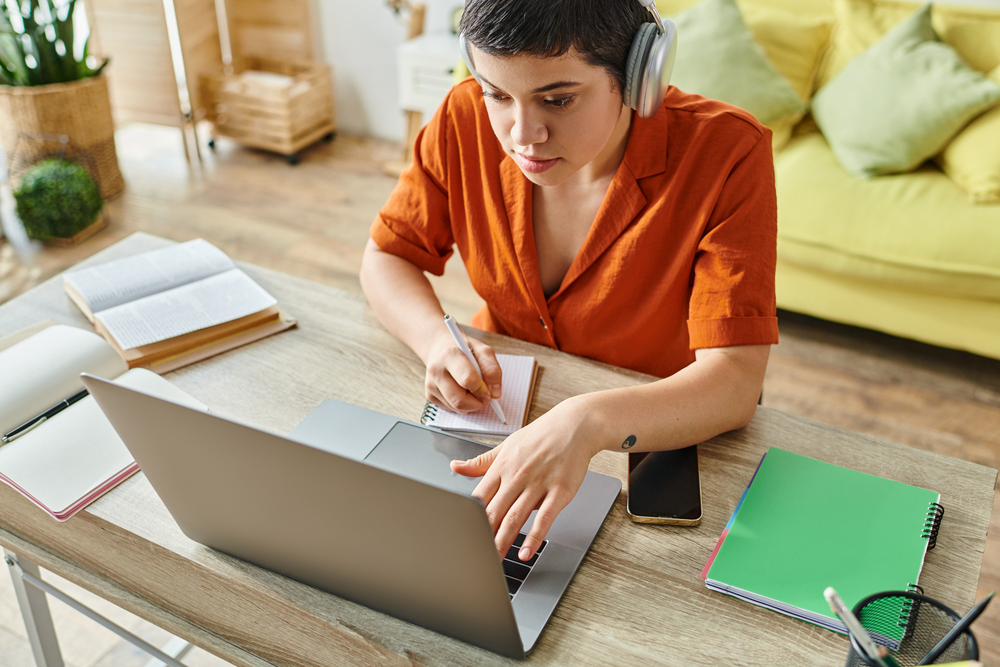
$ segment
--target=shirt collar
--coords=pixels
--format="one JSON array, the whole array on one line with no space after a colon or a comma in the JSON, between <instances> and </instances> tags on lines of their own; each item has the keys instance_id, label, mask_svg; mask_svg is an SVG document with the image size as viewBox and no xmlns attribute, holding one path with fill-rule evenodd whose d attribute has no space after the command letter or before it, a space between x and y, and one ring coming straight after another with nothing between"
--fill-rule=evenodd
<instances>
[{"instance_id":1,"label":"shirt collar","mask_svg":"<svg viewBox=\"0 0 1000 667\"><path fill-rule=\"evenodd\" d=\"M661 104L660 110L652 118L642 119L634 111L626 150L623 160L637 180L664 172L667 166L668 115Z\"/></svg>"}]
</instances>

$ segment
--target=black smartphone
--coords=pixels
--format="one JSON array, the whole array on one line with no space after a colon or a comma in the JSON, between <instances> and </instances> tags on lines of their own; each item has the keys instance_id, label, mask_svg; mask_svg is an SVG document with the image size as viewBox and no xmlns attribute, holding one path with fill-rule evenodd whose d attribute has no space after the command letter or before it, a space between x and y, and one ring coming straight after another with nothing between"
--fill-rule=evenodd
<instances>
[{"instance_id":1,"label":"black smartphone","mask_svg":"<svg viewBox=\"0 0 1000 667\"><path fill-rule=\"evenodd\" d=\"M628 454L629 465L627 512L634 522L691 526L700 524L702 514L700 475L697 451L697 444L689 447L675 450Z\"/></svg>"}]
</instances>

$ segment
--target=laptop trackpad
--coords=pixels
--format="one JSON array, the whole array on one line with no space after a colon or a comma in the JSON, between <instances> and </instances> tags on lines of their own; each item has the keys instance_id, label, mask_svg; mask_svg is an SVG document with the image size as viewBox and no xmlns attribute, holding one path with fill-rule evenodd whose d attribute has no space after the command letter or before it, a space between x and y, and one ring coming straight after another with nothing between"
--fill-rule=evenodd
<instances>
[{"instance_id":1,"label":"laptop trackpad","mask_svg":"<svg viewBox=\"0 0 1000 667\"><path fill-rule=\"evenodd\" d=\"M287 437L318 449L359 461L363 460L394 424L398 422L398 418L332 399L324 401L307 416Z\"/></svg>"},{"instance_id":2,"label":"laptop trackpad","mask_svg":"<svg viewBox=\"0 0 1000 667\"><path fill-rule=\"evenodd\" d=\"M451 460L466 460L479 455L491 448L483 445L398 421L364 460L401 475L466 495L471 495L481 478L469 478L451 471L449 464Z\"/></svg>"}]
</instances>

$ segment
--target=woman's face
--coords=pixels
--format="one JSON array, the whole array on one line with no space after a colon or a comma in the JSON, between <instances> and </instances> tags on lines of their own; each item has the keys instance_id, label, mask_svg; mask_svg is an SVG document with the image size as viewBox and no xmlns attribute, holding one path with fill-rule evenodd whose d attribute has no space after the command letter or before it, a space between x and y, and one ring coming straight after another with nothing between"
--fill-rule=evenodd
<instances>
[{"instance_id":1,"label":"woman's face","mask_svg":"<svg viewBox=\"0 0 1000 667\"><path fill-rule=\"evenodd\" d=\"M595 178L608 168L616 171L618 164L606 164L613 155L620 161L631 115L623 106L621 94L605 69L586 63L574 49L559 57L539 57L531 55L492 56L471 47L492 127L503 148L532 183L545 186L559 185L587 167Z\"/></svg>"}]
</instances>

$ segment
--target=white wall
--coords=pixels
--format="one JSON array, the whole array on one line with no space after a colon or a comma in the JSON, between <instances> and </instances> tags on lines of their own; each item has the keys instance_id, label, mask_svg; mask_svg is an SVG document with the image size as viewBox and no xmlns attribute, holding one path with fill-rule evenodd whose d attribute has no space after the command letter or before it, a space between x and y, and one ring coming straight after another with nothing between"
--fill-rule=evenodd
<instances>
[{"instance_id":1,"label":"white wall","mask_svg":"<svg viewBox=\"0 0 1000 667\"><path fill-rule=\"evenodd\" d=\"M403 140L405 133L404 116L398 104L396 49L405 39L408 13L395 14L384 0L318 0L319 30L326 59L333 67L338 128L350 133L368 135L393 140ZM426 32L442 32L448 29L452 9L461 4L463 0L423 0L428 6L425 27Z\"/></svg>"}]
</instances>

